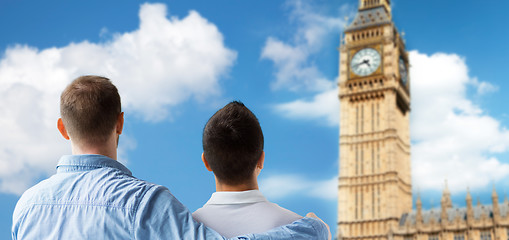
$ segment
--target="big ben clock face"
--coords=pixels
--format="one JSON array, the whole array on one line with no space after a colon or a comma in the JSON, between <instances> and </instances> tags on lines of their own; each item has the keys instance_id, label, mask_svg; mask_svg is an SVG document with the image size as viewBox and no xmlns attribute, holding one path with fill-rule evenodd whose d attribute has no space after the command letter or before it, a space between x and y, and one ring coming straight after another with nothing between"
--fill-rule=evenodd
<instances>
[{"instance_id":1,"label":"big ben clock face","mask_svg":"<svg viewBox=\"0 0 509 240\"><path fill-rule=\"evenodd\" d=\"M381 59L380 55L378 51L372 48L364 48L356 53L353 57L351 61L351 68L354 74L361 76L368 76L374 72L380 67Z\"/></svg>"}]
</instances>

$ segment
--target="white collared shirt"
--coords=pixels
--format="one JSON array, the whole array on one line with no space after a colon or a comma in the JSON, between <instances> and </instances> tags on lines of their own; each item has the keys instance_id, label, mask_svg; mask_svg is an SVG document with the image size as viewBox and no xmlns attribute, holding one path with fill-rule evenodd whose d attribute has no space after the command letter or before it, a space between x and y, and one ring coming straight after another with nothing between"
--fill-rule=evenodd
<instances>
[{"instance_id":1,"label":"white collared shirt","mask_svg":"<svg viewBox=\"0 0 509 240\"><path fill-rule=\"evenodd\" d=\"M233 192L215 192L204 206L193 213L193 218L218 232L222 235L229 238L240 235L251 233L257 233L264 232L273 228L291 223L303 217L286 209L279 207L277 204L271 203L257 190L249 190L251 191Z\"/></svg>"}]
</instances>

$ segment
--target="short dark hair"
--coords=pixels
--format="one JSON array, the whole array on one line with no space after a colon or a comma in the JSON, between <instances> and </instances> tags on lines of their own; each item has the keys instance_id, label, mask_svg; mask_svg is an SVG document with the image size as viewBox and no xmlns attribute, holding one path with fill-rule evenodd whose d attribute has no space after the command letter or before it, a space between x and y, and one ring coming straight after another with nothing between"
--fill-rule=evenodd
<instances>
[{"instance_id":1,"label":"short dark hair","mask_svg":"<svg viewBox=\"0 0 509 240\"><path fill-rule=\"evenodd\" d=\"M205 159L206 159L218 180L226 184L235 185L245 183L250 180L263 151L264 143L264 137L258 120L254 114L242 103L238 101L233 101L216 112L208 121L203 132L203 147Z\"/></svg>"},{"instance_id":2,"label":"short dark hair","mask_svg":"<svg viewBox=\"0 0 509 240\"><path fill-rule=\"evenodd\" d=\"M60 103L60 111L62 120L69 135L80 142L93 143L104 143L110 136L114 128L121 110L121 100L117 89L108 78L97 76L88 75L79 77L69 84L61 94Z\"/></svg>"}]
</instances>

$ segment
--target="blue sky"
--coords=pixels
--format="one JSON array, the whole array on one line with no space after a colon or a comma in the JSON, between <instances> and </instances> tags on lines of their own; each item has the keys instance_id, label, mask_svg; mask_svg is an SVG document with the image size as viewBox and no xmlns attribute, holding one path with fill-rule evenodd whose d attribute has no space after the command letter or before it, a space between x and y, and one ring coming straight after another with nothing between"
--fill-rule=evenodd
<instances>
[{"instance_id":1,"label":"blue sky","mask_svg":"<svg viewBox=\"0 0 509 240\"><path fill-rule=\"evenodd\" d=\"M137 177L166 186L192 211L203 205L214 190L213 176L201 164L201 130L212 114L231 100L241 100L259 117L265 137L266 163L260 178L262 192L271 200L302 215L312 211L325 220L334 232L337 214L335 182L338 170L338 105L335 82L338 72L338 43L346 16L354 17L358 1L325 0L307 1L148 1L68 1L1 0L0 6L0 191L0 231L5 238L9 238L12 211L19 195L28 187L52 174L59 156L70 153L70 145L58 135L55 125L58 114L58 96L67 83L81 74L101 74L110 77L118 87L123 99L126 123L120 146L121 158ZM502 199L508 187L509 161L509 127L507 68L509 34L505 32L507 20L502 12L509 4L501 1L411 1L393 0L393 15L397 28L404 31L411 62L412 110L412 164L414 195L420 191L425 207L437 207L444 180L448 180L455 205L463 206L466 187L483 203L490 204L489 194L494 183Z\"/></svg>"}]
</instances>

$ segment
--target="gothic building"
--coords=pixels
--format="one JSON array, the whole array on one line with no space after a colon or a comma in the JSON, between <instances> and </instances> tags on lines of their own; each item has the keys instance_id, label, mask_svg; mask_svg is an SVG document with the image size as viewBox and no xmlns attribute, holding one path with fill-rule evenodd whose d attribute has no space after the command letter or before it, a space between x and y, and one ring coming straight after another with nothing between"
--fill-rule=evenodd
<instances>
[{"instance_id":1,"label":"gothic building","mask_svg":"<svg viewBox=\"0 0 509 240\"><path fill-rule=\"evenodd\" d=\"M467 192L466 201L466 208L457 208L453 207L449 192L446 187L442 196L440 209L435 209L424 211L422 209L422 204L419 197L416 202L416 210L406 213L401 216L399 225L392 233L393 239L402 240L504 240L509 239L509 202L506 198L503 203L499 203L497 194L494 187L492 194L492 205L485 206L478 203L475 207L472 203L472 198L469 192Z\"/></svg>"},{"instance_id":2,"label":"gothic building","mask_svg":"<svg viewBox=\"0 0 509 240\"><path fill-rule=\"evenodd\" d=\"M448 189L444 190L440 211L434 210L423 211L421 203L417 199L416 210L412 210L412 198L409 119L411 98L410 91L409 61L404 41L392 20L391 0L360 0L358 13L350 24L345 29L339 49L340 53L339 67L340 133L339 151L340 155L338 193L338 222L337 239L376 240L388 239L415 240L474 240L509 239L509 201L499 204L496 192L493 192L493 206L473 206L471 196L467 195L467 207L463 209L453 208Z\"/></svg>"}]
</instances>

